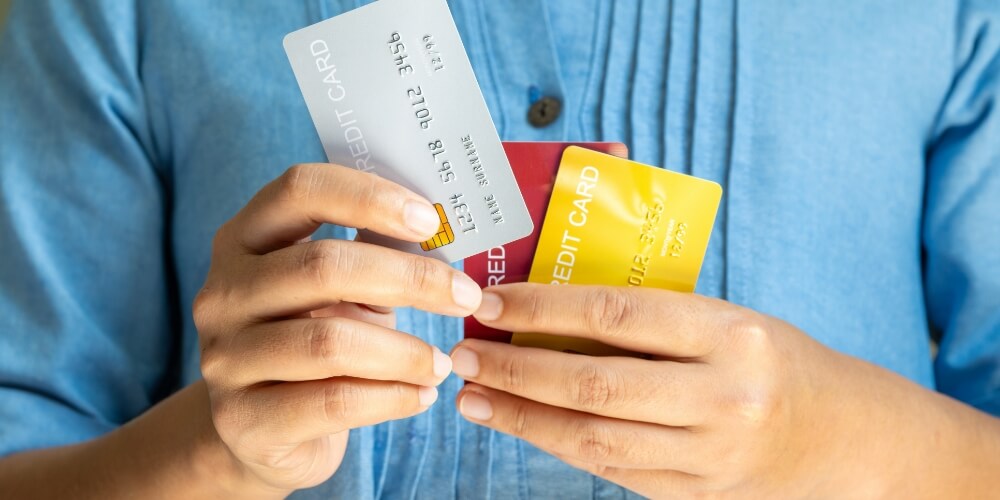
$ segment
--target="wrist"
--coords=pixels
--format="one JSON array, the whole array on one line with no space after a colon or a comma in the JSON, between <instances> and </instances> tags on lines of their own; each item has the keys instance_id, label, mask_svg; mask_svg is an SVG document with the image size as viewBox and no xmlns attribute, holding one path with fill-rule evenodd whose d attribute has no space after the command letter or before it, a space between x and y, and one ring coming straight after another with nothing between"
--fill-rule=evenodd
<instances>
[{"instance_id":1,"label":"wrist","mask_svg":"<svg viewBox=\"0 0 1000 500\"><path fill-rule=\"evenodd\" d=\"M835 353L834 371L828 371L823 400L816 417L830 423L830 432L826 433L823 444L833 451L825 456L829 477L822 483L821 496L860 496L874 498L900 497L913 498L976 498L998 487L997 480L991 473L1000 467L1000 420L913 382L895 373L851 356Z\"/></svg>"},{"instance_id":2,"label":"wrist","mask_svg":"<svg viewBox=\"0 0 1000 500\"><path fill-rule=\"evenodd\" d=\"M191 395L199 399L198 405L205 409L199 413L196 437L187 461L191 466L191 474L196 484L213 485L211 497L222 498L275 499L284 498L290 494L291 490L280 489L268 484L247 468L229 449L218 435L211 418L210 402L204 381L200 380L188 388L195 393Z\"/></svg>"},{"instance_id":3,"label":"wrist","mask_svg":"<svg viewBox=\"0 0 1000 500\"><path fill-rule=\"evenodd\" d=\"M169 397L138 418L108 435L106 440L96 443L103 448L97 456L119 457L109 470L129 471L120 475L121 491L137 497L191 498L283 498L291 492L278 490L266 484L243 466L219 437L212 422L209 397L204 381L198 381Z\"/></svg>"}]
</instances>

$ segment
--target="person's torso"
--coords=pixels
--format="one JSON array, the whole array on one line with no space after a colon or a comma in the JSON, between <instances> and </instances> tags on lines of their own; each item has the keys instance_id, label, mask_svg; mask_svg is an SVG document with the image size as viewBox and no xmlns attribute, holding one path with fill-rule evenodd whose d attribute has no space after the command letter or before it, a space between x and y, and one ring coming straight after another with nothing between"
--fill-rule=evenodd
<instances>
[{"instance_id":1,"label":"person's torso","mask_svg":"<svg viewBox=\"0 0 1000 500\"><path fill-rule=\"evenodd\" d=\"M797 2L556 0L497 2L470 0L450 3L498 131L505 140L620 141L628 144L632 159L718 181L725 192L697 292L721 297L786 320L831 347L884 366L926 385L933 385L921 273L920 221L923 201L925 144L951 79L952 5L948 2ZM183 315L183 380L199 378L197 336L189 307L208 270L212 233L266 183L295 163L324 161L323 152L282 49L283 35L356 6L354 1L174 2L145 3L141 72L160 161L166 163L172 202L171 244ZM353 432L348 457L333 480L301 495L364 497L441 497L473 492L470 496L519 497L622 497L624 491L571 468L517 440L464 422L451 403L462 382L453 377L443 385L440 402L424 415ZM447 350L462 338L461 321L402 309L398 326ZM565 104L559 118L548 127L534 128L527 119L528 107L540 96L554 96ZM350 237L346 229L328 227L319 236Z\"/></svg>"}]
</instances>

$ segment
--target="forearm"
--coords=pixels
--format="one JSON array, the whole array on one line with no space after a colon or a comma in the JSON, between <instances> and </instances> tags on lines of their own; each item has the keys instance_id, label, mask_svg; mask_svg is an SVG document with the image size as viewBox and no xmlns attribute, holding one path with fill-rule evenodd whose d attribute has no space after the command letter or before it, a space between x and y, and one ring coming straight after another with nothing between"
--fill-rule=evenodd
<instances>
[{"instance_id":1,"label":"forearm","mask_svg":"<svg viewBox=\"0 0 1000 500\"><path fill-rule=\"evenodd\" d=\"M104 436L81 444L19 453L0 460L0 489L14 498L169 498L280 497L282 493L265 487L246 475L231 457L214 430L205 383L199 381L165 400L128 424Z\"/></svg>"},{"instance_id":2,"label":"forearm","mask_svg":"<svg viewBox=\"0 0 1000 500\"><path fill-rule=\"evenodd\" d=\"M939 394L934 394L939 401L939 410L943 415L941 428L927 427L929 450L923 467L934 481L928 485L930 491L941 493L936 497L948 496L955 498L984 498L1000 493L1000 447L1000 419L982 412Z\"/></svg>"},{"instance_id":3,"label":"forearm","mask_svg":"<svg viewBox=\"0 0 1000 500\"><path fill-rule=\"evenodd\" d=\"M872 484L869 493L884 497L927 498L984 498L1000 491L1000 477L996 473L1000 468L1000 420L944 395L919 386L911 381L874 365L851 358L842 373L849 373L856 383L841 385L843 390L853 389L853 394L838 393L843 391L834 390L833 397L843 398L840 407L853 415L840 417L853 421L853 432L835 437L849 440L846 449L847 457L868 455L872 460L855 460L853 484ZM859 397L864 397L865 407L859 408L847 403Z\"/></svg>"}]
</instances>

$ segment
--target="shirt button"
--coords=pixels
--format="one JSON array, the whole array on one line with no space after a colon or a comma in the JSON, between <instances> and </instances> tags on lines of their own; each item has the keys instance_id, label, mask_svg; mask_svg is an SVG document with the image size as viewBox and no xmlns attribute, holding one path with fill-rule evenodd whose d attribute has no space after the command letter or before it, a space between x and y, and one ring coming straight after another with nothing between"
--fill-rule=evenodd
<instances>
[{"instance_id":1,"label":"shirt button","mask_svg":"<svg viewBox=\"0 0 1000 500\"><path fill-rule=\"evenodd\" d=\"M528 111L528 120L531 125L537 128L545 127L552 123L559 117L561 110L561 102L557 99L552 97L544 96L534 102L530 107Z\"/></svg>"}]
</instances>

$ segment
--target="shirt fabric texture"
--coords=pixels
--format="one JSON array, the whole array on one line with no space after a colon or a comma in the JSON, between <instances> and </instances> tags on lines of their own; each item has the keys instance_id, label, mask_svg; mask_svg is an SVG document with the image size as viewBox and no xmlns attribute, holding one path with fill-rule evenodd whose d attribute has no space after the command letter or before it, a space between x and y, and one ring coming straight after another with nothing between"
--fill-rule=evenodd
<instances>
[{"instance_id":1,"label":"shirt fabric texture","mask_svg":"<svg viewBox=\"0 0 1000 500\"><path fill-rule=\"evenodd\" d=\"M499 133L508 141L625 141L633 159L717 181L725 193L697 290L782 318L834 349L868 360L993 414L1000 415L1000 3L994 0L774 1L701 0L455 0L450 5ZM57 0L15 1L0 46L0 455L94 438L115 428L200 376L191 303L208 270L212 236L259 188L295 163L326 160L280 43L284 34L358 6L355 1ZM589 497L622 498L633 494L568 466L517 439L470 424L456 413L452 400L463 382L451 376L433 409L416 417L353 431L344 464L329 482L294 495L303 498ZM447 351L462 338L461 320L401 309L397 325ZM540 95L561 99L564 111L551 126L534 129L525 114ZM353 238L352 230L324 226L318 237ZM939 354L932 358L931 335L940 338Z\"/></svg>"}]
</instances>

